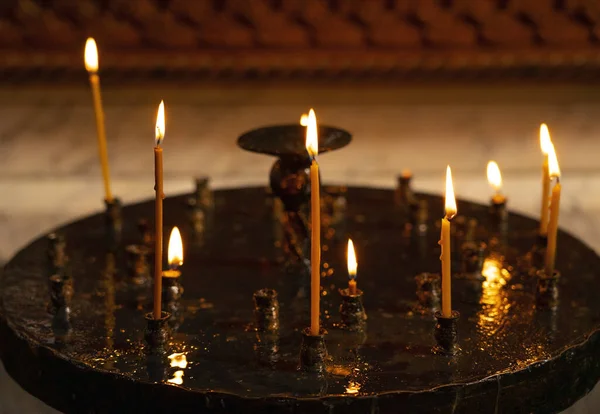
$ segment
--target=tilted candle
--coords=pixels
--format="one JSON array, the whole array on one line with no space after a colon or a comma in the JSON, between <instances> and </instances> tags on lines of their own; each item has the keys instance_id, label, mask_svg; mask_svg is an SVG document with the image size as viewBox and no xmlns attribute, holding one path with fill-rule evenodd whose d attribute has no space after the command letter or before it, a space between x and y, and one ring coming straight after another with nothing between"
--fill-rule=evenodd
<instances>
[{"instance_id":1,"label":"tilted candle","mask_svg":"<svg viewBox=\"0 0 600 414\"><path fill-rule=\"evenodd\" d=\"M551 179L555 178L556 182L552 190L549 215L548 228L548 241L546 253L546 259L545 266L547 275L552 276L555 268L555 264L557 241L558 223L560 202L561 190L560 175L560 170L555 150L553 145L551 145L548 157L548 161L549 175Z\"/></svg>"},{"instance_id":2,"label":"tilted candle","mask_svg":"<svg viewBox=\"0 0 600 414\"><path fill-rule=\"evenodd\" d=\"M548 162L548 155L552 145L551 139L547 125L543 123L540 127L540 144L544 159L542 169L542 195L540 219L540 225L539 232L541 236L547 236L548 230L549 199L550 187L550 178Z\"/></svg>"},{"instance_id":3,"label":"tilted candle","mask_svg":"<svg viewBox=\"0 0 600 414\"><path fill-rule=\"evenodd\" d=\"M106 138L104 120L104 115L100 91L98 71L98 54L96 44L94 38L88 38L85 46L84 57L85 67L88 72L93 96L94 107L96 120L97 132L98 148L101 167L105 192L105 198L108 203L113 201L110 185L110 177L108 161Z\"/></svg>"}]
</instances>

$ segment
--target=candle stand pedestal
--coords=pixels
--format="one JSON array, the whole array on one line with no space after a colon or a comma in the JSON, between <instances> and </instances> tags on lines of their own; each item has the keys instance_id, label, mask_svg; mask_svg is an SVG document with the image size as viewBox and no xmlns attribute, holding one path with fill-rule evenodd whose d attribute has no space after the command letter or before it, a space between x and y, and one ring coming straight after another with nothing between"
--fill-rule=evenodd
<instances>
[{"instance_id":1,"label":"candle stand pedestal","mask_svg":"<svg viewBox=\"0 0 600 414\"><path fill-rule=\"evenodd\" d=\"M163 354L167 352L168 341L170 336L168 321L171 316L170 313L163 311L160 319L155 319L151 312L145 315L146 323L146 329L144 333L144 338L147 344L147 354Z\"/></svg>"},{"instance_id":2,"label":"candle stand pedestal","mask_svg":"<svg viewBox=\"0 0 600 414\"><path fill-rule=\"evenodd\" d=\"M339 290L342 298L342 302L339 309L342 325L347 329L353 331L361 331L365 329L367 319L367 315L362 302L363 291L357 288L355 294L351 294L348 288Z\"/></svg>"},{"instance_id":3,"label":"candle stand pedestal","mask_svg":"<svg viewBox=\"0 0 600 414\"><path fill-rule=\"evenodd\" d=\"M434 330L434 336L437 344L433 349L434 353L439 353L445 355L456 355L460 350L458 343L458 322L460 315L458 311L452 311L451 316L449 317L443 317L440 311L436 311L434 315L436 320L436 324Z\"/></svg>"},{"instance_id":4,"label":"candle stand pedestal","mask_svg":"<svg viewBox=\"0 0 600 414\"><path fill-rule=\"evenodd\" d=\"M310 332L310 328L305 328L302 332L302 340L300 350L300 369L306 372L312 372L321 374L325 373L328 354L325 342L325 336L328 332L323 329L321 329L318 335L313 336Z\"/></svg>"}]
</instances>

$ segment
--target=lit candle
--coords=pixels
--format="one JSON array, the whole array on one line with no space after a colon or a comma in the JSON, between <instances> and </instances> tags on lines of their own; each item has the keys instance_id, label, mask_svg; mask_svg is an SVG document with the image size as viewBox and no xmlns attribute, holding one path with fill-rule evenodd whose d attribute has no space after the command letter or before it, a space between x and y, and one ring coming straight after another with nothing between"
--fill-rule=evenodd
<instances>
[{"instance_id":1,"label":"lit candle","mask_svg":"<svg viewBox=\"0 0 600 414\"><path fill-rule=\"evenodd\" d=\"M309 155L312 161L310 168L311 194L311 325L310 329L311 335L315 336L319 335L320 327L319 317L320 301L320 239L320 199L319 168L316 159L318 152L318 143L317 122L314 110L310 109L308 116L306 131L306 147Z\"/></svg>"},{"instance_id":2,"label":"lit candle","mask_svg":"<svg viewBox=\"0 0 600 414\"><path fill-rule=\"evenodd\" d=\"M555 267L555 263L557 240L558 223L560 198L561 194L560 174L560 170L555 150L552 144L549 149L548 158L548 167L550 179L555 178L557 182L553 185L550 206L548 228L548 240L545 266L547 275L552 277Z\"/></svg>"},{"instance_id":3,"label":"lit candle","mask_svg":"<svg viewBox=\"0 0 600 414\"><path fill-rule=\"evenodd\" d=\"M539 232L541 236L546 236L548 232L549 197L550 193L550 178L548 160L549 153L552 143L547 125L543 123L540 127L540 145L544 158L542 170L542 196Z\"/></svg>"},{"instance_id":4,"label":"lit candle","mask_svg":"<svg viewBox=\"0 0 600 414\"><path fill-rule=\"evenodd\" d=\"M352 240L350 239L348 240L347 255L347 264L349 280L348 287L348 291L350 295L357 295L357 285L356 281L357 271L357 263L354 246Z\"/></svg>"},{"instance_id":5,"label":"lit candle","mask_svg":"<svg viewBox=\"0 0 600 414\"><path fill-rule=\"evenodd\" d=\"M177 278L182 274L177 268L183 264L183 252L182 239L178 227L173 227L170 235L168 247L168 259L169 269L164 271L163 272L163 277Z\"/></svg>"},{"instance_id":6,"label":"lit candle","mask_svg":"<svg viewBox=\"0 0 600 414\"><path fill-rule=\"evenodd\" d=\"M98 148L101 167L104 184L105 198L107 202L112 202L113 199L110 187L110 179L107 150L106 138L104 122L104 116L100 91L98 71L98 54L96 44L94 38L88 38L86 42L84 56L85 67L88 72L92 91L96 120Z\"/></svg>"},{"instance_id":7,"label":"lit candle","mask_svg":"<svg viewBox=\"0 0 600 414\"><path fill-rule=\"evenodd\" d=\"M492 204L498 205L506 203L506 198L501 193L502 182L501 173L497 163L494 161L489 161L487 165L487 177L489 183L495 191L495 192L492 198Z\"/></svg>"},{"instance_id":8,"label":"lit candle","mask_svg":"<svg viewBox=\"0 0 600 414\"><path fill-rule=\"evenodd\" d=\"M302 114L299 123L300 121L300 125L306 127L308 123L308 115L306 114Z\"/></svg>"},{"instance_id":9,"label":"lit candle","mask_svg":"<svg viewBox=\"0 0 600 414\"><path fill-rule=\"evenodd\" d=\"M451 299L451 235L450 220L456 215L457 211L456 203L455 199L450 166L447 166L446 177L445 210L445 216L441 222L441 239L439 243L441 247L442 285L442 316L445 318L450 318L452 314Z\"/></svg>"},{"instance_id":10,"label":"lit candle","mask_svg":"<svg viewBox=\"0 0 600 414\"><path fill-rule=\"evenodd\" d=\"M161 143L165 135L165 124L164 103L162 100L158 109L156 124L154 153L155 171L155 250L154 297L153 315L155 319L161 319L162 274L163 226L163 160Z\"/></svg>"}]
</instances>

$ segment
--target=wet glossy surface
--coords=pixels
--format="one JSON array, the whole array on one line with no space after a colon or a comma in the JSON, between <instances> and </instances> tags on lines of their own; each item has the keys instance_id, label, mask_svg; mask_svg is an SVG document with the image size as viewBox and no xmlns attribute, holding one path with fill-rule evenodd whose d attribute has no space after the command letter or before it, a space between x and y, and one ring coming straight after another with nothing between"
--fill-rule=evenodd
<instances>
[{"instance_id":1,"label":"wet glossy surface","mask_svg":"<svg viewBox=\"0 0 600 414\"><path fill-rule=\"evenodd\" d=\"M534 242L536 221L510 214L508 235L503 236L485 231L489 208L459 201L459 214L481 219L477 237L490 245L481 297L469 290L466 282L457 274L453 281L453 308L461 312L459 330L461 353L453 359L432 354L434 318L412 312L416 300L414 276L421 271L439 272L439 214L442 210L442 198L429 196L429 229L423 237L407 231L389 190L348 188L345 231L323 231L322 311L329 354L328 379L318 381L297 372L301 330L309 325L308 280L282 271L277 224L273 222L264 188L216 191L214 213L209 216L203 240L193 238L186 216L186 196L165 199L165 233L175 224L181 229L186 256L181 283L185 289L174 318L176 326L162 380L167 388L176 385L192 391L215 391L245 397L290 397L367 396L397 391L429 391L448 384L468 384L492 377L493 391L501 401L500 378L556 357L569 348L584 343L600 326L600 302L597 298L600 260L594 252L565 232L559 235L557 268L561 271L559 308L554 311L534 308L535 280L528 274L530 267L524 257ZM144 313L151 309L151 286L134 291L128 282L122 245L114 256L108 253L104 236L104 216L98 215L63 227L75 290L72 307L72 333L57 341L46 308L49 298L46 270L46 239L39 239L17 254L7 265L2 280L2 313L11 331L44 348L52 349L77 367L105 371L143 382L150 381L143 341ZM368 319L365 336L338 328L340 297L338 289L348 286L344 252L348 235L354 240L358 261L358 286L362 291ZM274 288L279 292L280 333L278 337L259 337L253 328L253 292L262 288ZM137 241L136 219L153 216L152 202L123 208L124 245ZM598 352L589 363L598 365Z\"/></svg>"},{"instance_id":2,"label":"wet glossy surface","mask_svg":"<svg viewBox=\"0 0 600 414\"><path fill-rule=\"evenodd\" d=\"M306 147L306 128L298 124L269 126L249 131L241 135L238 139L238 145L242 148L248 151L280 156L291 155L307 156ZM319 153L322 153L342 148L349 144L351 140L351 136L347 131L333 127L320 125L318 128L319 146Z\"/></svg>"}]
</instances>

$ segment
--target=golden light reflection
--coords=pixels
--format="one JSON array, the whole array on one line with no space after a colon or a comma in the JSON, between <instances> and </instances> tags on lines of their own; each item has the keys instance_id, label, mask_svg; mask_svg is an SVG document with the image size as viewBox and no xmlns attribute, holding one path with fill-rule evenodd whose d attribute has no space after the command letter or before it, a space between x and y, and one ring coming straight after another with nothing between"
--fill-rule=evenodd
<instances>
[{"instance_id":1,"label":"golden light reflection","mask_svg":"<svg viewBox=\"0 0 600 414\"><path fill-rule=\"evenodd\" d=\"M308 115L306 114L302 114L299 123L300 121L300 125L306 127L308 124Z\"/></svg>"},{"instance_id":2,"label":"golden light reflection","mask_svg":"<svg viewBox=\"0 0 600 414\"><path fill-rule=\"evenodd\" d=\"M155 135L156 145L159 146L164 139L165 133L165 120L164 101L161 100L158 110L157 114L156 127Z\"/></svg>"},{"instance_id":3,"label":"golden light reflection","mask_svg":"<svg viewBox=\"0 0 600 414\"><path fill-rule=\"evenodd\" d=\"M358 383L351 380L346 388L346 394L357 394L360 390L361 386L362 385Z\"/></svg>"},{"instance_id":4,"label":"golden light reflection","mask_svg":"<svg viewBox=\"0 0 600 414\"><path fill-rule=\"evenodd\" d=\"M173 378L168 379L167 382L178 385L182 385L183 383L183 379L184 371L180 370L176 371L175 371L173 375Z\"/></svg>"},{"instance_id":5,"label":"golden light reflection","mask_svg":"<svg viewBox=\"0 0 600 414\"><path fill-rule=\"evenodd\" d=\"M445 204L445 213L448 220L452 219L457 213L457 208L453 186L451 169L448 164L446 174L446 181Z\"/></svg>"},{"instance_id":6,"label":"golden light reflection","mask_svg":"<svg viewBox=\"0 0 600 414\"><path fill-rule=\"evenodd\" d=\"M306 130L306 147L308 152L311 157L315 157L318 153L318 136L317 121L315 113L312 107L309 112L307 121Z\"/></svg>"},{"instance_id":7,"label":"golden light reflection","mask_svg":"<svg viewBox=\"0 0 600 414\"><path fill-rule=\"evenodd\" d=\"M347 256L347 260L348 274L351 279L355 279L356 278L357 270L357 263L354 246L352 240L348 238Z\"/></svg>"},{"instance_id":8,"label":"golden light reflection","mask_svg":"<svg viewBox=\"0 0 600 414\"><path fill-rule=\"evenodd\" d=\"M489 183L494 189L497 193L501 191L502 182L501 173L498 164L494 161L489 161L487 165L487 178Z\"/></svg>"},{"instance_id":9,"label":"golden light reflection","mask_svg":"<svg viewBox=\"0 0 600 414\"><path fill-rule=\"evenodd\" d=\"M491 256L484 260L482 274L485 279L482 283L482 293L480 302L482 306L482 310L478 314L478 320L477 324L481 333L488 338L493 337L503 325L505 317L511 306L509 302L504 288L511 276L508 270L503 268L501 257ZM487 344L483 340L482 345Z\"/></svg>"},{"instance_id":10,"label":"golden light reflection","mask_svg":"<svg viewBox=\"0 0 600 414\"><path fill-rule=\"evenodd\" d=\"M548 155L548 166L549 174L551 178L559 178L561 174L555 150L554 145L551 145Z\"/></svg>"},{"instance_id":11,"label":"golden light reflection","mask_svg":"<svg viewBox=\"0 0 600 414\"><path fill-rule=\"evenodd\" d=\"M543 122L540 127L540 146L542 151L544 155L548 155L553 144L552 143L547 125Z\"/></svg>"},{"instance_id":12,"label":"golden light reflection","mask_svg":"<svg viewBox=\"0 0 600 414\"><path fill-rule=\"evenodd\" d=\"M91 73L97 72L99 64L98 61L98 54L97 47L96 43L94 39L90 37L86 42L84 54L84 60L85 66L87 71Z\"/></svg>"},{"instance_id":13,"label":"golden light reflection","mask_svg":"<svg viewBox=\"0 0 600 414\"><path fill-rule=\"evenodd\" d=\"M186 355L183 353L174 353L168 356L168 357L170 361L170 365L171 367L184 369L187 367L187 362Z\"/></svg>"},{"instance_id":14,"label":"golden light reflection","mask_svg":"<svg viewBox=\"0 0 600 414\"><path fill-rule=\"evenodd\" d=\"M172 230L170 235L168 247L168 261L170 268L174 269L183 264L183 251L182 240L181 235L179 229L175 226Z\"/></svg>"}]
</instances>

